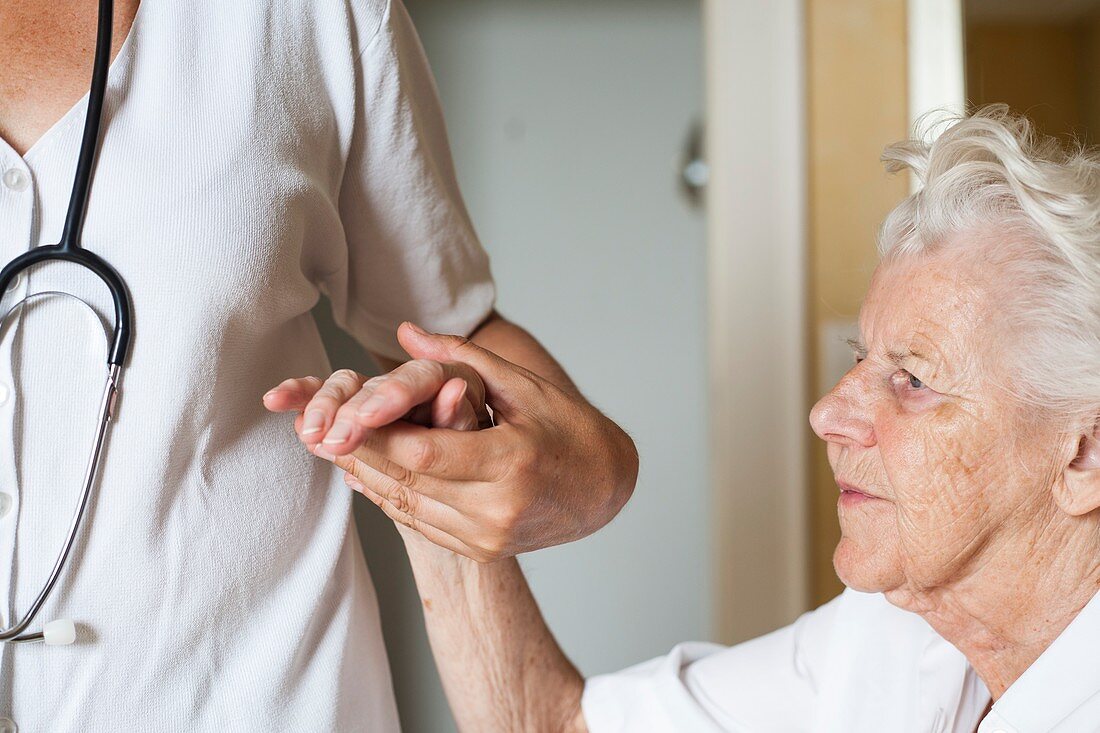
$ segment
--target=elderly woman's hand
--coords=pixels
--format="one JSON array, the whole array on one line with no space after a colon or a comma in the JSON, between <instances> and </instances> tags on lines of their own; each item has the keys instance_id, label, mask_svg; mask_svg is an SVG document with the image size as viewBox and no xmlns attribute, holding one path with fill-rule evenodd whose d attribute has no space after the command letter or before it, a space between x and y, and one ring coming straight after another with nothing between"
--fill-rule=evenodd
<instances>
[{"instance_id":1,"label":"elderly woman's hand","mask_svg":"<svg viewBox=\"0 0 1100 733\"><path fill-rule=\"evenodd\" d=\"M371 492L368 496L398 522L418 530L435 543L473 559L484 562L578 539L606 524L628 499L636 479L637 457L632 441L620 428L582 399L464 339L401 329L402 344L415 359L382 378L369 380L347 371L336 372L325 384L315 378L288 380L264 397L269 410L304 412L295 421L300 437L316 454L334 461ZM492 408L497 426L475 432L462 431L488 424L486 402ZM437 427L414 424L406 416Z\"/></svg>"},{"instance_id":2,"label":"elderly woman's hand","mask_svg":"<svg viewBox=\"0 0 1100 733\"><path fill-rule=\"evenodd\" d=\"M323 444L327 451L336 455L345 455L363 445L368 430L402 420L425 426L446 427L458 430L471 430L492 424L485 403L485 386L475 371L466 364L441 362L429 359L416 359L400 365L389 373L369 378L349 369L337 370L326 381L313 376L285 380L264 396L265 406L276 412L297 411L296 430L303 442L310 448ZM453 414L439 414L443 409L454 410Z\"/></svg>"}]
</instances>

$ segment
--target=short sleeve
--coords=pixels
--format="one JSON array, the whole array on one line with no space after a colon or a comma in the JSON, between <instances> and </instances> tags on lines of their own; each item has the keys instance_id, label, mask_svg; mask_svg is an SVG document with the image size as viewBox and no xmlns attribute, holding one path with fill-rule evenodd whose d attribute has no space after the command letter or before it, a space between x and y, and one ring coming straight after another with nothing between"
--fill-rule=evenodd
<instances>
[{"instance_id":1,"label":"short sleeve","mask_svg":"<svg viewBox=\"0 0 1100 733\"><path fill-rule=\"evenodd\" d=\"M821 676L827 662L829 640L840 598L800 617L794 624L753 640L730 647L698 643L680 644L668 655L616 673L594 677L586 681L582 704L585 719L591 733L795 733L812 730Z\"/></svg>"},{"instance_id":2,"label":"short sleeve","mask_svg":"<svg viewBox=\"0 0 1100 733\"><path fill-rule=\"evenodd\" d=\"M399 323L408 319L432 331L468 335L492 310L496 294L487 255L478 240L458 188L435 84L413 24L400 0L390 0L379 27L358 56L356 74L356 117L339 199L340 216L347 242L346 264L326 278L322 286L332 303L335 321L372 351L399 360L407 358L394 337Z\"/></svg>"}]
</instances>

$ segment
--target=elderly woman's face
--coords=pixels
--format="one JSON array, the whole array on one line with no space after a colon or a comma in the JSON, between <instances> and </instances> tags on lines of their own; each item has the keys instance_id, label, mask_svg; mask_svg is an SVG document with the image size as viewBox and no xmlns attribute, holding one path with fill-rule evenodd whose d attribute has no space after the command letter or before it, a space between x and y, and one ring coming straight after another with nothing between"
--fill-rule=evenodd
<instances>
[{"instance_id":1,"label":"elderly woman's face","mask_svg":"<svg viewBox=\"0 0 1100 733\"><path fill-rule=\"evenodd\" d=\"M841 490L839 510L842 538L833 557L837 572L846 585L862 590L927 589L960 580L981 563L984 553L996 551L1049 509L1057 440L993 384L1012 378L999 370L1004 331L990 284L994 275L971 258L935 253L882 264L876 272L860 313L861 348L857 363L813 409L810 420L816 433L828 443L828 456Z\"/></svg>"}]
</instances>

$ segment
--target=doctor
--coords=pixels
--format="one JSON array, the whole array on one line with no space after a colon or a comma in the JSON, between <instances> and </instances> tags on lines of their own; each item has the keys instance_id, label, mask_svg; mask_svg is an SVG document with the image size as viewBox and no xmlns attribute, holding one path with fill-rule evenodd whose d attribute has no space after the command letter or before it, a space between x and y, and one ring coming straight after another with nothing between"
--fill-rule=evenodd
<instances>
[{"instance_id":1,"label":"doctor","mask_svg":"<svg viewBox=\"0 0 1100 733\"><path fill-rule=\"evenodd\" d=\"M115 266L129 285L135 316L133 342L95 498L73 556L42 615L77 620L75 645L0 645L0 729L60 733L162 730L251 731L398 731L398 724L373 590L350 516L350 498L333 467L304 453L283 417L263 409L260 395L289 376L331 372L311 312L322 292L331 300L336 320L391 370L409 358L394 336L402 320L467 336L563 386L553 393L524 395L537 432L512 431L495 449L530 456L535 441L553 448L561 463L529 466L521 483L547 499L545 511L528 511L512 497L501 517L475 517L455 533L492 558L580 536L609 520L631 493L637 462L630 439L584 401L549 355L526 332L495 314L493 280L456 186L433 83L414 30L399 0L275 0L264 2L117 1L102 143L89 201L83 241ZM27 607L57 554L87 454L82 440L102 384L103 336L64 301L47 298L20 313L0 336L0 621ZM0 249L5 259L59 238L81 134L96 26L96 0L9 0L0 5ZM52 262L25 274L4 295L4 308L30 293L57 290L80 294L108 321L112 304L94 278ZM467 468L502 497L519 483L472 462ZM307 411L302 432L335 438L341 423L317 425ZM331 400L358 378L348 372L332 381Z\"/></svg>"}]
</instances>

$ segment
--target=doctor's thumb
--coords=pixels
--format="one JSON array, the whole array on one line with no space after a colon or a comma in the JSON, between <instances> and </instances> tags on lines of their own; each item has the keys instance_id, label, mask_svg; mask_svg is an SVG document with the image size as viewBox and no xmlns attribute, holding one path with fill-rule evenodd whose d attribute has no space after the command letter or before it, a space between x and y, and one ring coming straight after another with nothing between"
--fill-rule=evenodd
<instances>
[{"instance_id":1,"label":"doctor's thumb","mask_svg":"<svg viewBox=\"0 0 1100 733\"><path fill-rule=\"evenodd\" d=\"M493 407L504 406L521 397L525 386L531 386L532 378L537 379L532 373L461 336L430 333L409 322L404 322L398 330L398 339L400 344L413 359L429 359L441 362L462 362L473 368L483 380L486 388L488 401Z\"/></svg>"}]
</instances>

